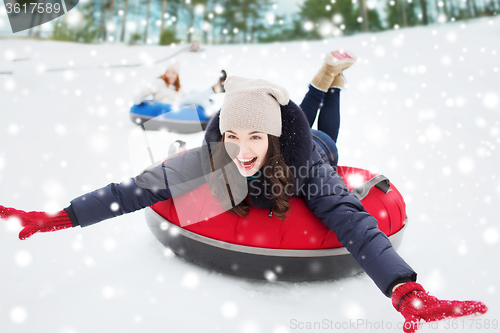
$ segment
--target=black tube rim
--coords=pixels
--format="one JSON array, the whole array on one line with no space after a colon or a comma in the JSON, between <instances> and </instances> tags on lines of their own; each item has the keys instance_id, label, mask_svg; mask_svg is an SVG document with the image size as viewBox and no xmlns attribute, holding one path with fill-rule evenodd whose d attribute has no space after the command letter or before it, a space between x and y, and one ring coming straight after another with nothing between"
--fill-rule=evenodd
<instances>
[{"instance_id":1,"label":"black tube rim","mask_svg":"<svg viewBox=\"0 0 500 333\"><path fill-rule=\"evenodd\" d=\"M145 210L147 222L151 225L150 221L159 225L162 230L167 231L173 236L180 235L205 244L226 250L244 253L259 255L278 257L318 257L339 256L351 253L344 247L327 249L305 250L282 249L278 249L255 247L235 244L213 239L208 237L197 234L188 230L184 229L169 221L160 215L148 206ZM408 225L408 217L402 228L397 232L388 237L394 248L398 248L402 240L403 235Z\"/></svg>"}]
</instances>

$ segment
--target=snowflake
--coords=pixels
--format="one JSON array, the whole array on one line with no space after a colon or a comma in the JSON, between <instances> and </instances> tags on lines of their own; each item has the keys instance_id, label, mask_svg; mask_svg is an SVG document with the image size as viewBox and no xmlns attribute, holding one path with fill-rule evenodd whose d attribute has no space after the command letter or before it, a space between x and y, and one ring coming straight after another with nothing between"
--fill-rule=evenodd
<instances>
[{"instance_id":1,"label":"snowflake","mask_svg":"<svg viewBox=\"0 0 500 333\"><path fill-rule=\"evenodd\" d=\"M499 233L496 227L491 227L486 229L485 230L483 233L483 239L485 243L490 244L492 245L497 243L499 239Z\"/></svg>"},{"instance_id":2,"label":"snowflake","mask_svg":"<svg viewBox=\"0 0 500 333\"><path fill-rule=\"evenodd\" d=\"M18 307L15 307L11 310L10 315L11 320L15 323L21 323L25 322L26 318L27 318L27 314L26 310L22 307Z\"/></svg>"},{"instance_id":3,"label":"snowflake","mask_svg":"<svg viewBox=\"0 0 500 333\"><path fill-rule=\"evenodd\" d=\"M199 277L196 273L192 272L189 272L185 274L182 280L182 286L183 286L189 289L193 289L197 287L198 286L200 282L200 278Z\"/></svg>"},{"instance_id":4,"label":"snowflake","mask_svg":"<svg viewBox=\"0 0 500 333\"><path fill-rule=\"evenodd\" d=\"M235 317L238 313L238 306L233 302L227 301L222 305L221 310L222 315L226 318L231 318Z\"/></svg>"},{"instance_id":5,"label":"snowflake","mask_svg":"<svg viewBox=\"0 0 500 333\"><path fill-rule=\"evenodd\" d=\"M21 267L25 267L31 264L32 260L32 257L30 252L24 250L19 252L18 252L15 257L15 263Z\"/></svg>"},{"instance_id":6,"label":"snowflake","mask_svg":"<svg viewBox=\"0 0 500 333\"><path fill-rule=\"evenodd\" d=\"M275 273L270 270L266 270L264 273L264 275L265 279L271 282L273 282L277 280L277 277Z\"/></svg>"},{"instance_id":7,"label":"snowflake","mask_svg":"<svg viewBox=\"0 0 500 333\"><path fill-rule=\"evenodd\" d=\"M423 302L419 299L414 299L412 302L412 306L416 309L420 309L423 305Z\"/></svg>"}]
</instances>

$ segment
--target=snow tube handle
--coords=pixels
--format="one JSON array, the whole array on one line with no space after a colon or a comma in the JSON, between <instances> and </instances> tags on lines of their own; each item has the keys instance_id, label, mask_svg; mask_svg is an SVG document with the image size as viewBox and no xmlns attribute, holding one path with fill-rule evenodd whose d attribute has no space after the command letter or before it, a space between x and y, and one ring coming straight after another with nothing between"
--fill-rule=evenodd
<instances>
[{"instance_id":1,"label":"snow tube handle","mask_svg":"<svg viewBox=\"0 0 500 333\"><path fill-rule=\"evenodd\" d=\"M373 186L379 189L385 193L388 193L390 189L390 182L388 178L382 175L378 175L353 189L352 192L360 201L366 197L370 191Z\"/></svg>"},{"instance_id":2,"label":"snow tube handle","mask_svg":"<svg viewBox=\"0 0 500 333\"><path fill-rule=\"evenodd\" d=\"M181 140L177 140L171 144L168 150L168 156L171 157L180 153L181 152L186 150L187 148L186 142L185 142ZM176 144L178 144L178 148L177 146Z\"/></svg>"}]
</instances>

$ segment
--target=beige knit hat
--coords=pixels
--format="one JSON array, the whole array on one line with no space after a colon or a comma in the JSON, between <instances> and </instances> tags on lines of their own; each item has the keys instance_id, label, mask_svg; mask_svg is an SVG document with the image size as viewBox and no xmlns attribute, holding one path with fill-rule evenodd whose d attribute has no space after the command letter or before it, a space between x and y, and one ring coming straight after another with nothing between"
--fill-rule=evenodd
<instances>
[{"instance_id":1,"label":"beige knit hat","mask_svg":"<svg viewBox=\"0 0 500 333\"><path fill-rule=\"evenodd\" d=\"M178 76L180 73L180 63L178 62L172 62L174 63L170 63L167 68L166 71L170 69L177 73Z\"/></svg>"},{"instance_id":2,"label":"beige knit hat","mask_svg":"<svg viewBox=\"0 0 500 333\"><path fill-rule=\"evenodd\" d=\"M250 79L241 77L231 76L226 79L224 86L226 93L220 113L219 129L222 135L228 130L241 129L248 129L280 137L282 131L281 114L280 105L287 105L289 102L289 96L287 90L283 87L262 79Z\"/></svg>"}]
</instances>

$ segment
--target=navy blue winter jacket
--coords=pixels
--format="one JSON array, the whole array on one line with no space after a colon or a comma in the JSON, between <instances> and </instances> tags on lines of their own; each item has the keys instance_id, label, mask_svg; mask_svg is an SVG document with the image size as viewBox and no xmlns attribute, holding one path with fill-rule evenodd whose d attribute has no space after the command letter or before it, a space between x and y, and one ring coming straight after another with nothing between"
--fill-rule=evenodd
<instances>
[{"instance_id":1,"label":"navy blue winter jacket","mask_svg":"<svg viewBox=\"0 0 500 333\"><path fill-rule=\"evenodd\" d=\"M398 283L416 281L416 273L396 252L386 235L379 230L377 220L367 213L357 197L350 193L340 177L331 166L324 152L312 139L308 122L299 106L291 101L288 105L281 107L282 115L282 134L279 139L281 152L286 163L295 176L294 195L303 198L306 204L323 223L336 234L340 242L353 256L357 262L386 296L390 297L393 287ZM190 190L206 182L211 171L210 148L212 143L220 142L222 136L219 130L219 114L216 114L208 125L202 147L192 149L145 171L140 175L119 184L113 183L107 186L72 200L70 206L66 208L74 226L79 225L83 227L117 216L144 208ZM251 204L257 207L272 208L274 203L265 197L263 187L267 186L262 174L258 178L248 181L248 194Z\"/></svg>"}]
</instances>

